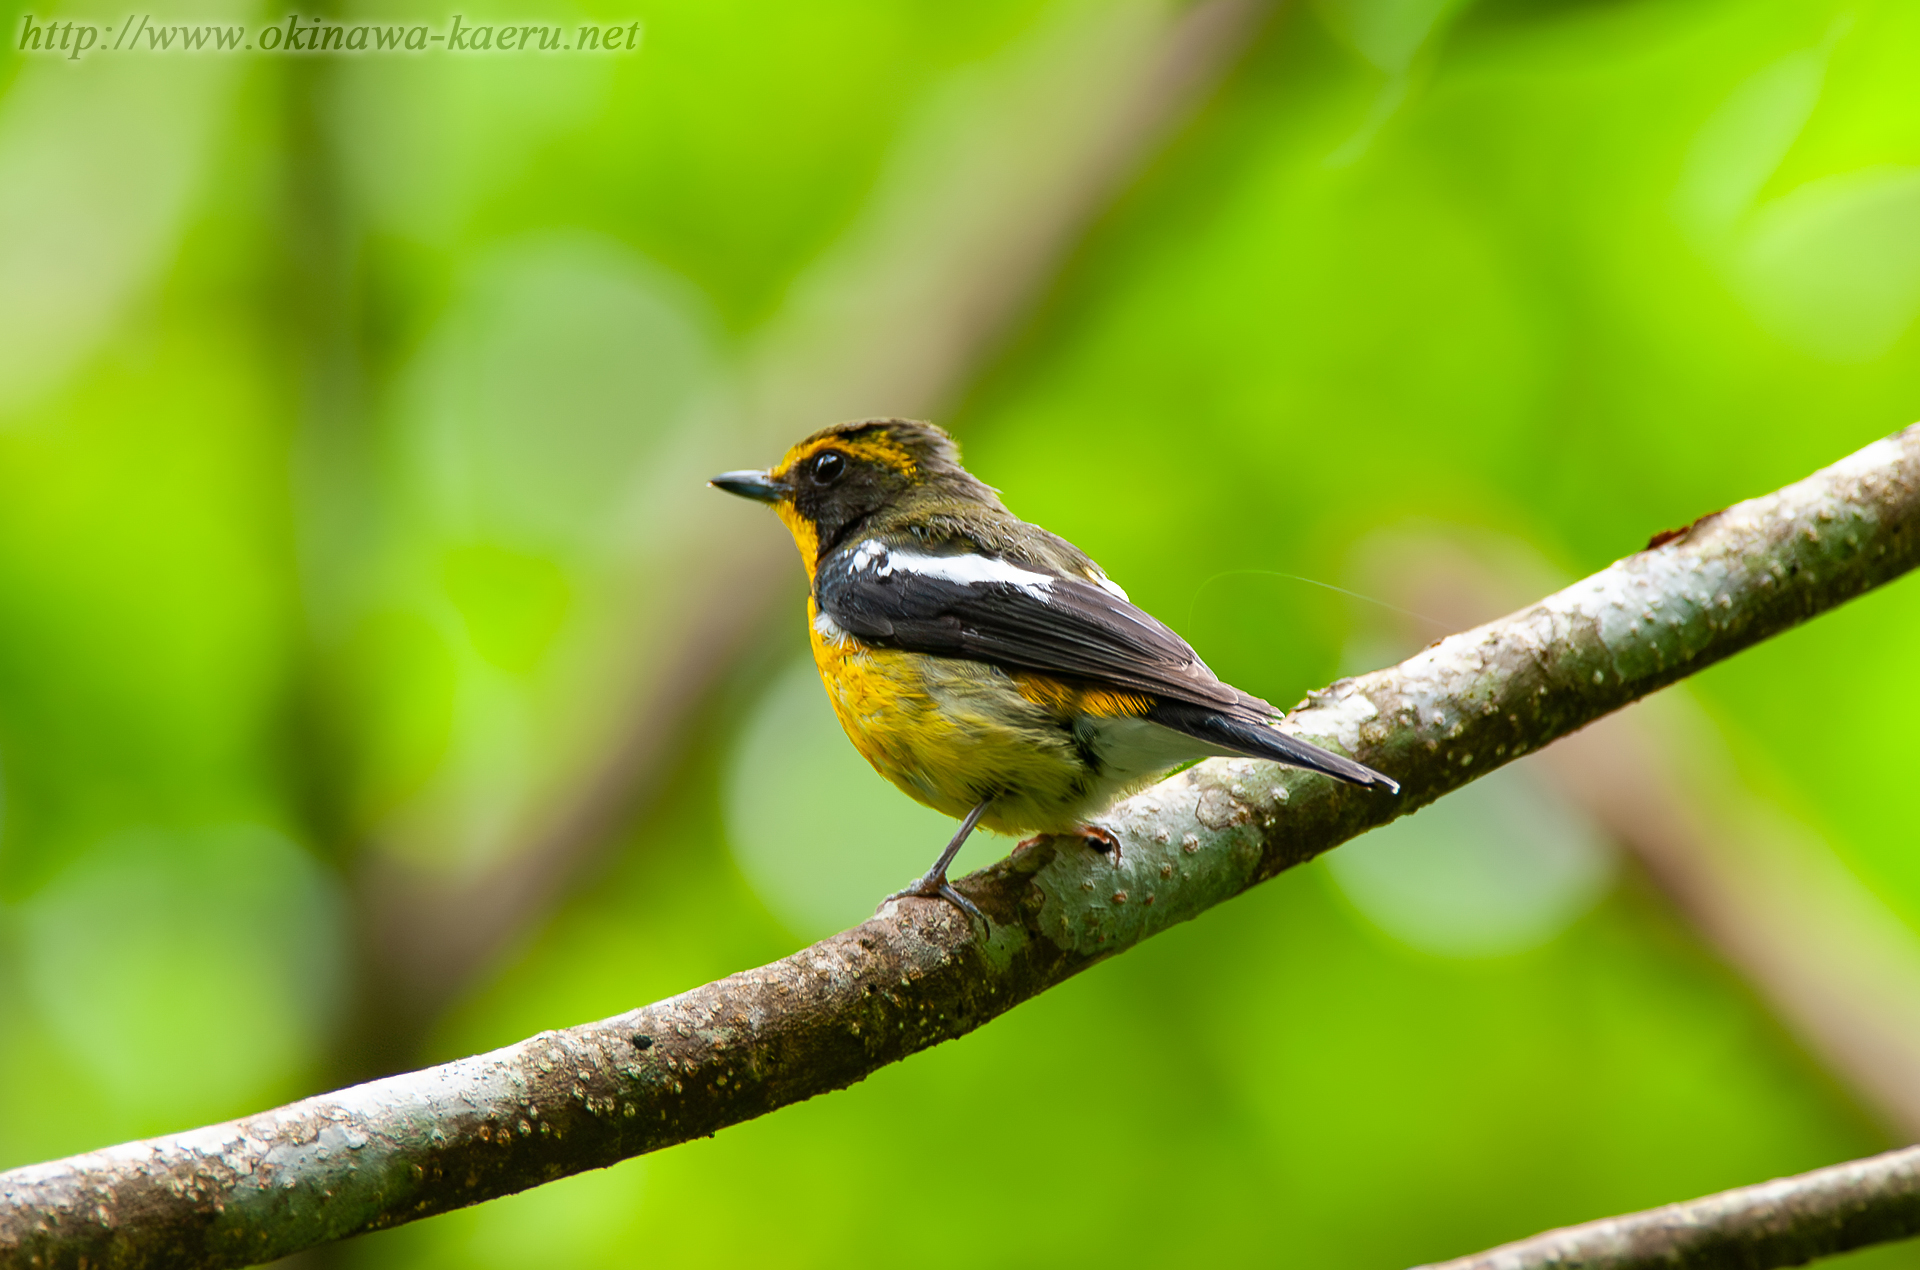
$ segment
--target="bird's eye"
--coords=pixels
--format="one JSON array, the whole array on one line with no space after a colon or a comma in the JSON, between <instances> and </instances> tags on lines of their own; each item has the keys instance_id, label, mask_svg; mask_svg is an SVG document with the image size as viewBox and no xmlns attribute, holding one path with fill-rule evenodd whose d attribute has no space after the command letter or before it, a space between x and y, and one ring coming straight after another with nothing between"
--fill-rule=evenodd
<instances>
[{"instance_id":1,"label":"bird's eye","mask_svg":"<svg viewBox=\"0 0 1920 1270\"><path fill-rule=\"evenodd\" d=\"M836 452L828 451L818 456L814 461L811 468L811 478L815 484L824 486L831 484L841 477L846 467L846 461L843 455Z\"/></svg>"}]
</instances>

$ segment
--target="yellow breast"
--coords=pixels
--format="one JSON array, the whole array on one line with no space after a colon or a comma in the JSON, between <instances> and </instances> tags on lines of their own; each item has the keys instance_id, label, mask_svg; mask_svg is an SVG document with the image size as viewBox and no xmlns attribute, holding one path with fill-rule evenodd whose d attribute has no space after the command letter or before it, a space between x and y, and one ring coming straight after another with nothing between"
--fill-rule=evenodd
<instances>
[{"instance_id":1,"label":"yellow breast","mask_svg":"<svg viewBox=\"0 0 1920 1270\"><path fill-rule=\"evenodd\" d=\"M878 772L916 800L958 819L985 798L995 800L980 824L1000 832L1067 831L1077 824L1097 780L1061 719L1067 700L1049 701L1047 692L1024 685L1001 669L983 663L868 646L824 619L809 599L812 650L832 707L855 747Z\"/></svg>"}]
</instances>

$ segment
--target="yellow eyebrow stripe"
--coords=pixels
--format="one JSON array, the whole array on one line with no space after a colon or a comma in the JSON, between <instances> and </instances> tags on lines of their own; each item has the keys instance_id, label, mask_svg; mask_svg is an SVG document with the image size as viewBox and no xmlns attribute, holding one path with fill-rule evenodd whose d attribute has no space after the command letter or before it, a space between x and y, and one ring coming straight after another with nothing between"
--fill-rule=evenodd
<instances>
[{"instance_id":1,"label":"yellow eyebrow stripe","mask_svg":"<svg viewBox=\"0 0 1920 1270\"><path fill-rule=\"evenodd\" d=\"M909 452L882 433L870 436L851 438L831 435L804 442L789 451L771 475L782 480L798 465L822 449L831 448L839 450L853 459L876 462L910 477L917 473L917 465Z\"/></svg>"}]
</instances>

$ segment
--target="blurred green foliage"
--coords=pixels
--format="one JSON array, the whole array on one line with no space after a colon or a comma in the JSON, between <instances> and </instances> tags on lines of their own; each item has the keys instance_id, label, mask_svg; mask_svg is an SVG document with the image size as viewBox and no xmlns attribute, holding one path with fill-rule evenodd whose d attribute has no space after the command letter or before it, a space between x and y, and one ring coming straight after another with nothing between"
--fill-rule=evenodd
<instances>
[{"instance_id":1,"label":"blurred green foliage","mask_svg":"<svg viewBox=\"0 0 1920 1270\"><path fill-rule=\"evenodd\" d=\"M790 295L962 86L1101 5L534 0L515 16L645 20L635 58L207 59L65 65L0 54L0 338L0 527L0 1167L247 1112L351 1074L356 882L373 851L457 875L515 850L531 807L593 759L609 666L672 654L674 569L779 529L739 506L740 539L688 538L678 508ZM1367 533L1415 521L1481 527L1527 542L1570 576L1603 566L1665 527L1792 480L1920 415L1920 10L1824 0L1320 0L1278 10L1216 93L1077 241L1062 270L943 419L1015 510L1077 541L1232 680L1279 703L1352 668L1363 627L1349 600L1286 575L1345 582ZM1465 956L1408 941L1323 864L1306 867L951 1044L841 1093L639 1162L358 1242L336 1256L366 1266L928 1263L1399 1265L1873 1151L1887 1138L1630 866L1588 868L1522 947ZM795 569L789 590L660 760L665 778L585 885L464 992L416 1060L443 1059L635 1005L793 950L919 871L945 831L862 768L807 685ZM1894 910L1920 923L1920 844L1903 794L1920 700L1920 585L1907 581L1712 671L1689 686L1719 724L1753 797L1814 828ZM139 162L86 149L108 128L167 130ZM86 231L107 245L51 264L22 245ZM437 20L439 10L357 0L346 12ZM1920 1264L1912 1250L1884 1249L1861 1263Z\"/></svg>"}]
</instances>

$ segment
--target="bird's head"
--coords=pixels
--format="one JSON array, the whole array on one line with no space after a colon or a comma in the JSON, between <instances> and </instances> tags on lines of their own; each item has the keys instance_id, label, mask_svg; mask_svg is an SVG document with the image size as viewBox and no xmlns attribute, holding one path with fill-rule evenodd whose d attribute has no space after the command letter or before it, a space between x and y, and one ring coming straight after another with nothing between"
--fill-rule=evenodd
<instances>
[{"instance_id":1,"label":"bird's head","mask_svg":"<svg viewBox=\"0 0 1920 1270\"><path fill-rule=\"evenodd\" d=\"M961 468L957 446L943 430L929 423L902 419L866 419L837 424L803 439L770 471L745 470L723 473L709 481L716 488L772 505L793 534L810 575L819 559L880 512L971 503L999 507L995 492Z\"/></svg>"}]
</instances>

